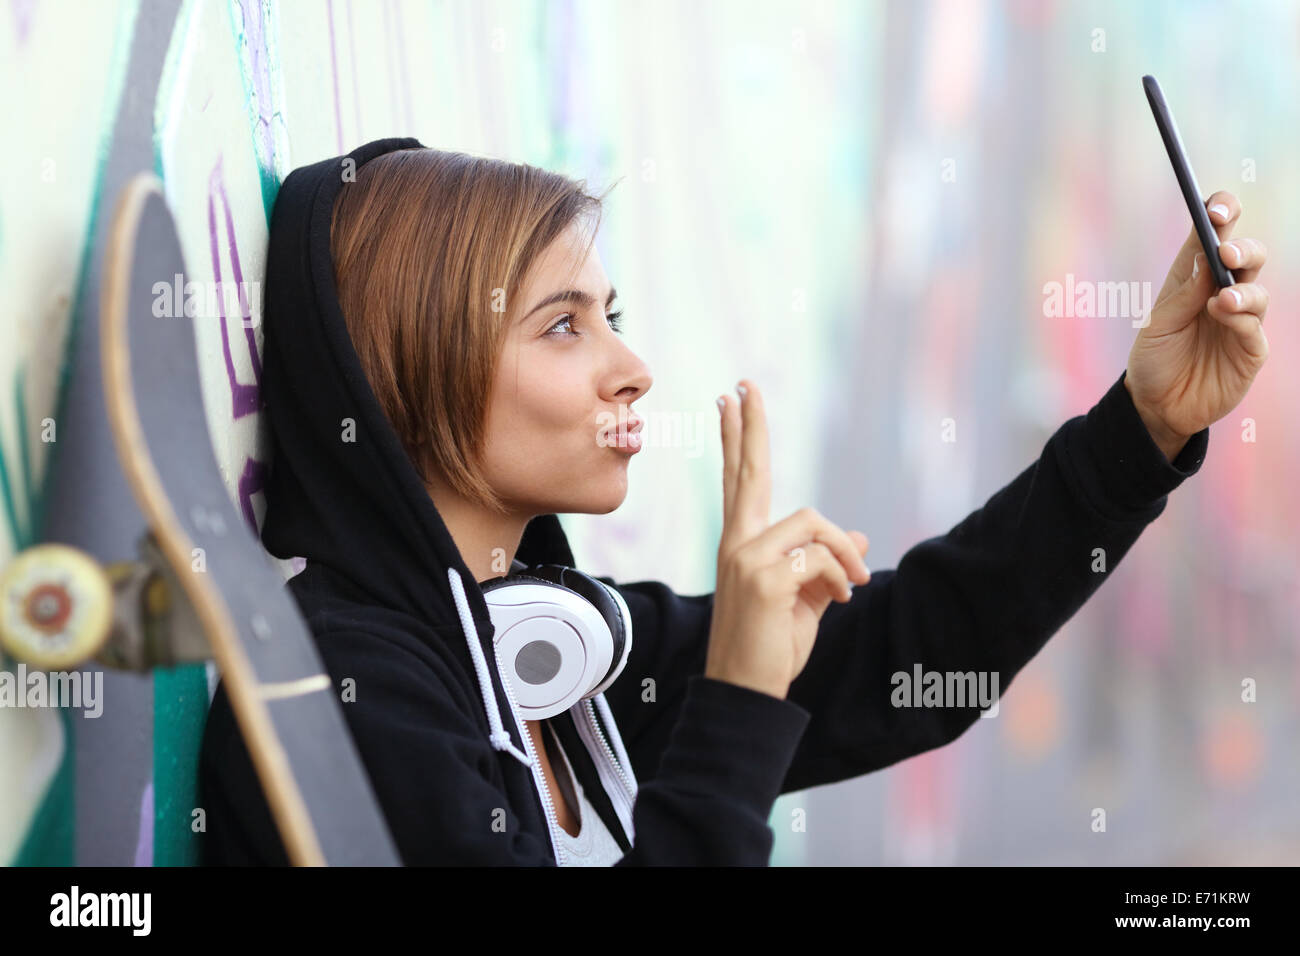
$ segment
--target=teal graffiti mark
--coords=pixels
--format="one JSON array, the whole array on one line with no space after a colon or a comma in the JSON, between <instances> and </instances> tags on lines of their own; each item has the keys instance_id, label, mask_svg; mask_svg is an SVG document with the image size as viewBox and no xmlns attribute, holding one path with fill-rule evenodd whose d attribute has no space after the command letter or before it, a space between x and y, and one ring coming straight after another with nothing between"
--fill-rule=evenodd
<instances>
[{"instance_id":1,"label":"teal graffiti mark","mask_svg":"<svg viewBox=\"0 0 1300 956\"><path fill-rule=\"evenodd\" d=\"M15 382L15 406L17 410L19 426L19 452L23 483L23 494L27 501L34 503L37 512L44 513L44 492L36 488L31 457L31 444L28 428L29 419L27 413L26 390L26 369L24 365L19 367Z\"/></svg>"},{"instance_id":2,"label":"teal graffiti mark","mask_svg":"<svg viewBox=\"0 0 1300 956\"><path fill-rule=\"evenodd\" d=\"M3 496L6 522L15 553L30 545L33 540L31 525L23 519L22 514L31 515L32 503L28 494L29 489L24 487L21 514L18 497L14 490L10 464L6 457L4 449L0 444L0 492ZM20 363L15 379L16 407L21 410L24 406L21 400L25 379L25 363ZM18 440L22 448L21 457L25 460L28 439L25 416L20 411L17 423Z\"/></svg>"},{"instance_id":3,"label":"teal graffiti mark","mask_svg":"<svg viewBox=\"0 0 1300 956\"><path fill-rule=\"evenodd\" d=\"M153 866L193 866L199 862L199 837L191 828L192 812L198 805L198 767L202 735L209 703L205 663L198 663L171 668L159 668L154 671L154 722L153 773L154 793Z\"/></svg>"},{"instance_id":4,"label":"teal graffiti mark","mask_svg":"<svg viewBox=\"0 0 1300 956\"><path fill-rule=\"evenodd\" d=\"M276 169L276 132L285 120L275 101L279 68L273 45L275 37L274 12L268 0L238 0L228 6L252 130L255 154L258 163L264 213L268 226L280 182Z\"/></svg>"}]
</instances>

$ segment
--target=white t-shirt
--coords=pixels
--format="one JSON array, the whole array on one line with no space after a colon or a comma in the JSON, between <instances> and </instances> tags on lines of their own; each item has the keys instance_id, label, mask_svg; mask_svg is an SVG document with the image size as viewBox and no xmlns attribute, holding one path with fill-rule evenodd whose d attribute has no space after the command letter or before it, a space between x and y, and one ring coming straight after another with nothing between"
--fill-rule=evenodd
<instances>
[{"instance_id":1,"label":"white t-shirt","mask_svg":"<svg viewBox=\"0 0 1300 956\"><path fill-rule=\"evenodd\" d=\"M564 772L578 797L579 834L571 837L562 827L557 827L565 858L562 866L611 866L624 856L623 850L610 833L603 820L587 798L581 785L574 774L558 737L552 728L551 733L556 749L560 754Z\"/></svg>"}]
</instances>

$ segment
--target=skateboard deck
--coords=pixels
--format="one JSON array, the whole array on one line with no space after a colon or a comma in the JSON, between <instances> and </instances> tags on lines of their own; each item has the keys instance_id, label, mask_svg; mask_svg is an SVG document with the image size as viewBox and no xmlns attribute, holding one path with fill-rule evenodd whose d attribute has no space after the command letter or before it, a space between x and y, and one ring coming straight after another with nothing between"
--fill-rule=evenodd
<instances>
[{"instance_id":1,"label":"skateboard deck","mask_svg":"<svg viewBox=\"0 0 1300 956\"><path fill-rule=\"evenodd\" d=\"M101 355L107 413L121 465L163 555L199 620L226 685L231 704L291 862L295 865L399 865L398 855L314 641L280 575L229 496L212 449L199 382L194 323L219 320L215 316L155 315L159 283L169 299L184 300L185 266L175 226L155 175L139 174L122 191L112 223L106 255L101 308Z\"/></svg>"}]
</instances>

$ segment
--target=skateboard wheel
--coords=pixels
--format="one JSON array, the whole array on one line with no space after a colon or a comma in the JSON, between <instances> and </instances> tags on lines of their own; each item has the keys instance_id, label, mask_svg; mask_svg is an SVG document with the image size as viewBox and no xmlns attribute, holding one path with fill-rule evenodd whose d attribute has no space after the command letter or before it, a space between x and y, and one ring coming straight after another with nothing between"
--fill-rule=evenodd
<instances>
[{"instance_id":1,"label":"skateboard wheel","mask_svg":"<svg viewBox=\"0 0 1300 956\"><path fill-rule=\"evenodd\" d=\"M76 667L96 655L107 640L112 627L114 599L110 578L96 560L81 550L63 544L42 544L22 551L0 574L0 645L12 657L47 670L62 670Z\"/></svg>"}]
</instances>

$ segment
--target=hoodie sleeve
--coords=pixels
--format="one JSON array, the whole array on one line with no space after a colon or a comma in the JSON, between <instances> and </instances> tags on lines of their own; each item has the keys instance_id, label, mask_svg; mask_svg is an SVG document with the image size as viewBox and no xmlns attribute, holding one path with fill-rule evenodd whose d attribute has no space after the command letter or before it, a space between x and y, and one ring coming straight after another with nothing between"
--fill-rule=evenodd
<instances>
[{"instance_id":1,"label":"hoodie sleeve","mask_svg":"<svg viewBox=\"0 0 1300 956\"><path fill-rule=\"evenodd\" d=\"M828 606L807 665L791 686L788 701L811 714L780 793L857 777L952 741L979 718L979 708L895 707L895 675L922 672L986 672L997 677L999 693L1102 583L1151 521L1164 512L1168 493L1200 468L1208 446L1208 428L1192 437L1172 463L1165 458L1138 415L1121 376L1089 412L1066 421L1048 441L1040 458L945 535L924 540L907 551L894 569L874 571L868 584L854 587L850 602ZM652 773L673 727L689 675L703 672L713 595L679 596L657 581L618 585L634 618L634 645L622 677L605 693L636 773Z\"/></svg>"}]
</instances>

